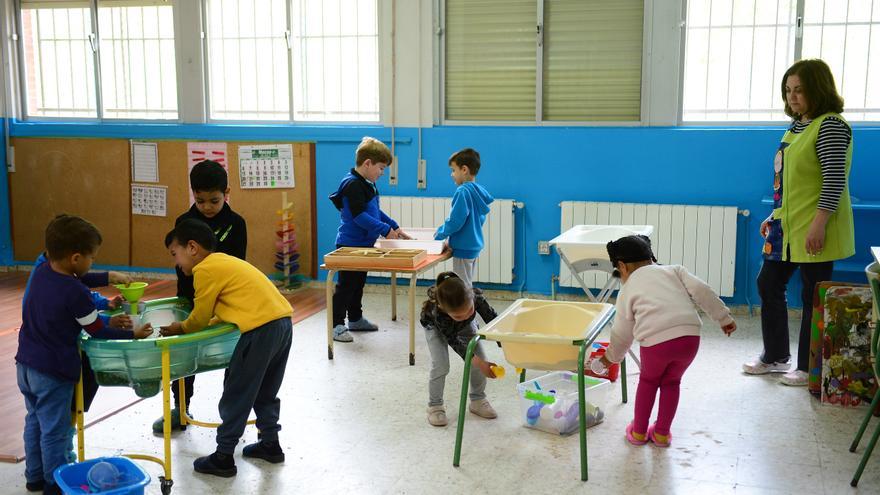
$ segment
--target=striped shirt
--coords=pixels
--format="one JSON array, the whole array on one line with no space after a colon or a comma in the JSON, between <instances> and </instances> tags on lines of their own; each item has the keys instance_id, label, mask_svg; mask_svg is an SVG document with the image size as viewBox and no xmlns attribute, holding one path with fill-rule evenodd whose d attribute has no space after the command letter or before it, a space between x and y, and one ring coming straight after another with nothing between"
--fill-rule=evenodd
<instances>
[{"instance_id":1,"label":"striped shirt","mask_svg":"<svg viewBox=\"0 0 880 495\"><path fill-rule=\"evenodd\" d=\"M818 133L816 144L816 151L820 164L823 183L819 197L818 208L831 212L836 211L841 196L846 185L846 173L845 169L847 149L852 138L851 128L843 120L836 117L827 117L822 123ZM795 120L789 129L794 135L801 132L813 121L800 122Z\"/></svg>"}]
</instances>

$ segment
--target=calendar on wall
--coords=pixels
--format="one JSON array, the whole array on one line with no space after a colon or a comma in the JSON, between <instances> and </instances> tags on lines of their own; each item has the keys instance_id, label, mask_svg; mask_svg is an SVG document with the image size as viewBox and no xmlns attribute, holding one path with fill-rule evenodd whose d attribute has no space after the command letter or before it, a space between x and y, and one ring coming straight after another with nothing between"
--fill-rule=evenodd
<instances>
[{"instance_id":1,"label":"calendar on wall","mask_svg":"<svg viewBox=\"0 0 880 495\"><path fill-rule=\"evenodd\" d=\"M278 144L276 145L252 145L239 147L239 171L241 188L294 188L294 175L293 148L291 144Z\"/></svg>"},{"instance_id":2,"label":"calendar on wall","mask_svg":"<svg viewBox=\"0 0 880 495\"><path fill-rule=\"evenodd\" d=\"M164 186L152 186L131 184L132 212L133 215L141 215L166 217L166 196L167 188Z\"/></svg>"}]
</instances>

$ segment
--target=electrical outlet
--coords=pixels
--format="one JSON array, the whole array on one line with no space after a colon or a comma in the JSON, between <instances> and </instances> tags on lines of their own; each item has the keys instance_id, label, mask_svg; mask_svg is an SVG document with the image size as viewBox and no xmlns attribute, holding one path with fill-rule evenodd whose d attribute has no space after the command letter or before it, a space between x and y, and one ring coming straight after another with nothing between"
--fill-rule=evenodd
<instances>
[{"instance_id":1,"label":"electrical outlet","mask_svg":"<svg viewBox=\"0 0 880 495\"><path fill-rule=\"evenodd\" d=\"M538 244L538 251L540 255L549 255L550 253L550 248L549 241L539 241Z\"/></svg>"},{"instance_id":2,"label":"electrical outlet","mask_svg":"<svg viewBox=\"0 0 880 495\"><path fill-rule=\"evenodd\" d=\"M394 186L398 185L398 157L394 156L391 163L389 167L389 185Z\"/></svg>"},{"instance_id":3,"label":"electrical outlet","mask_svg":"<svg viewBox=\"0 0 880 495\"><path fill-rule=\"evenodd\" d=\"M426 181L426 171L427 163L425 159L420 159L418 162L418 170L417 179L418 177L417 188L420 189L426 189L427 186Z\"/></svg>"}]
</instances>

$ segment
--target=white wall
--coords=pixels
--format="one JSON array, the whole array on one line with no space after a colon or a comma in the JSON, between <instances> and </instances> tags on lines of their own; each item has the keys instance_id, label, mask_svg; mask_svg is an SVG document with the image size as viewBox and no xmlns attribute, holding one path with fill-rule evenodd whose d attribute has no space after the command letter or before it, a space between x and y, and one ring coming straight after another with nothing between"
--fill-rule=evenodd
<instances>
[{"instance_id":1,"label":"white wall","mask_svg":"<svg viewBox=\"0 0 880 495\"><path fill-rule=\"evenodd\" d=\"M434 76L434 45L435 29L433 25L434 0L379 0L380 57L381 115L382 121L386 126L429 127L435 121L434 110L434 98L437 82ZM394 45L392 51L392 18L394 18L393 29ZM392 79L396 90L392 96ZM394 62L392 71L392 57Z\"/></svg>"}]
</instances>

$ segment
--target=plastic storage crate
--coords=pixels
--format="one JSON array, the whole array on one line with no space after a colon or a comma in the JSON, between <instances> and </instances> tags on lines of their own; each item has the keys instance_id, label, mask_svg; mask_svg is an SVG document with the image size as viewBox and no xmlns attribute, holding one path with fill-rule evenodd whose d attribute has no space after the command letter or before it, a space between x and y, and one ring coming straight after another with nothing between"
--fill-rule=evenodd
<instances>
[{"instance_id":1,"label":"plastic storage crate","mask_svg":"<svg viewBox=\"0 0 880 495\"><path fill-rule=\"evenodd\" d=\"M88 356L98 384L104 386L130 386L140 398L155 396L161 389L162 364L161 359L163 345L169 345L170 363L170 376L172 380L203 372L227 367L241 333L235 325L224 323L207 327L201 331L189 334L166 337L158 336L159 326L186 319L191 309L187 301L175 297L146 302L144 313L135 318L135 325L151 322L156 330L150 338L138 340L115 340L93 339L83 332L81 338L81 347Z\"/></svg>"},{"instance_id":2,"label":"plastic storage crate","mask_svg":"<svg viewBox=\"0 0 880 495\"><path fill-rule=\"evenodd\" d=\"M518 384L517 388L520 399L521 411L525 426L554 434L567 435L576 432L579 426L579 403L577 379L576 373L557 371ZM593 426L603 421L606 401L610 382L605 379L585 376L586 422L587 427Z\"/></svg>"}]
</instances>

